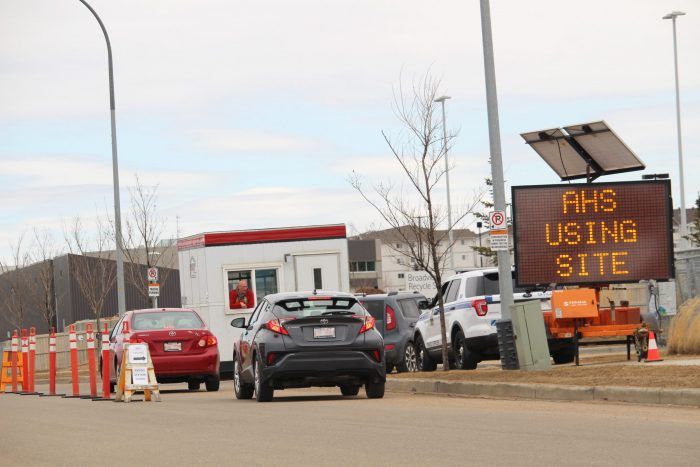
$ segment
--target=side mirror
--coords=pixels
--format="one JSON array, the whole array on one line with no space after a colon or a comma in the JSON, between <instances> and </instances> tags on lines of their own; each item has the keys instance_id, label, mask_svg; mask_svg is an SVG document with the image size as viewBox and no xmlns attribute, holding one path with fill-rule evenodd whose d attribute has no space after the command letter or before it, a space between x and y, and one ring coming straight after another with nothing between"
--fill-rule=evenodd
<instances>
[{"instance_id":1,"label":"side mirror","mask_svg":"<svg viewBox=\"0 0 700 467\"><path fill-rule=\"evenodd\" d=\"M245 321L245 317L240 317L233 319L230 323L232 327L239 328L245 328L246 326Z\"/></svg>"},{"instance_id":2,"label":"side mirror","mask_svg":"<svg viewBox=\"0 0 700 467\"><path fill-rule=\"evenodd\" d=\"M430 307L430 305L428 301L426 300L420 300L418 303L418 305L419 309L423 310L431 308Z\"/></svg>"}]
</instances>

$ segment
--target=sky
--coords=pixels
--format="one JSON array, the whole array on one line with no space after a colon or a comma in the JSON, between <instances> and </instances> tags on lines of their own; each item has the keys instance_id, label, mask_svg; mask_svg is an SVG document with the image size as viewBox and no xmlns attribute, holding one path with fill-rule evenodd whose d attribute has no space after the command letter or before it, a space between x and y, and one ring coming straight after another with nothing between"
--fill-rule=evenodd
<instances>
[{"instance_id":1,"label":"sky","mask_svg":"<svg viewBox=\"0 0 700 467\"><path fill-rule=\"evenodd\" d=\"M158 209L172 237L209 231L336 223L347 223L351 235L383 224L347 181L354 169L369 184L390 179L400 186L403 178L380 133L400 134L401 126L392 110L394 90L427 74L441 80L441 94L447 94L447 127L459 134L450 153L453 205L466 203L490 173L479 1L473 0L276 0L254 1L214 0L91 0L109 32L113 48L122 211L128 213L129 193L137 175L143 184L158 187ZM491 0L491 8L503 158L507 186L558 183L556 175L518 135L524 132L604 119L647 166L647 173L670 173L676 207L679 203L672 24L661 16L677 9L688 14L678 19L678 35L686 204L691 207L700 189L700 2L692 0L653 0L615 1ZM63 226L77 215L88 224L97 212L113 212L113 195L107 62L104 38L89 11L78 0L4 0L0 2L0 258L10 255L9 245L36 229L51 231L60 244ZM606 177L607 181L640 179L638 173ZM474 227L472 218L459 227Z\"/></svg>"}]
</instances>

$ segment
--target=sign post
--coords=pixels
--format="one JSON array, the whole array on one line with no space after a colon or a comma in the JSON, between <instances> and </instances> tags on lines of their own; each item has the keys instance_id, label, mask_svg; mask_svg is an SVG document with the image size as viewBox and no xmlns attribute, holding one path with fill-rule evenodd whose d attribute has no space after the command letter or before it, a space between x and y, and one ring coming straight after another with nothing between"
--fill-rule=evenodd
<instances>
[{"instance_id":1,"label":"sign post","mask_svg":"<svg viewBox=\"0 0 700 467\"><path fill-rule=\"evenodd\" d=\"M154 308L158 308L158 299L160 292L158 281L158 269L155 267L150 267L147 272L148 288L149 297L153 297L153 304Z\"/></svg>"}]
</instances>

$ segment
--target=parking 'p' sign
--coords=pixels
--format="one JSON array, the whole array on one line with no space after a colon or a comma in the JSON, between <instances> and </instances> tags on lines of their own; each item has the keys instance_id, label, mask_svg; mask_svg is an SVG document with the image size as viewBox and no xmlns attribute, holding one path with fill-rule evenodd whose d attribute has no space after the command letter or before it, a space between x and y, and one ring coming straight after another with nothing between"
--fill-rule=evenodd
<instances>
[{"instance_id":1,"label":"parking 'p' sign","mask_svg":"<svg viewBox=\"0 0 700 467\"><path fill-rule=\"evenodd\" d=\"M506 216L504 211L493 211L489 213L489 221L491 230L507 230L506 220Z\"/></svg>"}]
</instances>

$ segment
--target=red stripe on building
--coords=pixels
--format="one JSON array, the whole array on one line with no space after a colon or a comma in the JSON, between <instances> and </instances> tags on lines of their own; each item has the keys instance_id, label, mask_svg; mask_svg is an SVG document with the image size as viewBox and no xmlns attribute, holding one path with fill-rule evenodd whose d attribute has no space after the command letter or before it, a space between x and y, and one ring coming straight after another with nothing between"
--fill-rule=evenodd
<instances>
[{"instance_id":1,"label":"red stripe on building","mask_svg":"<svg viewBox=\"0 0 700 467\"><path fill-rule=\"evenodd\" d=\"M183 250L205 246L219 246L241 244L284 242L346 238L346 225L332 225L330 226L319 226L273 229L245 231L238 231L207 233L178 241L178 249Z\"/></svg>"}]
</instances>

